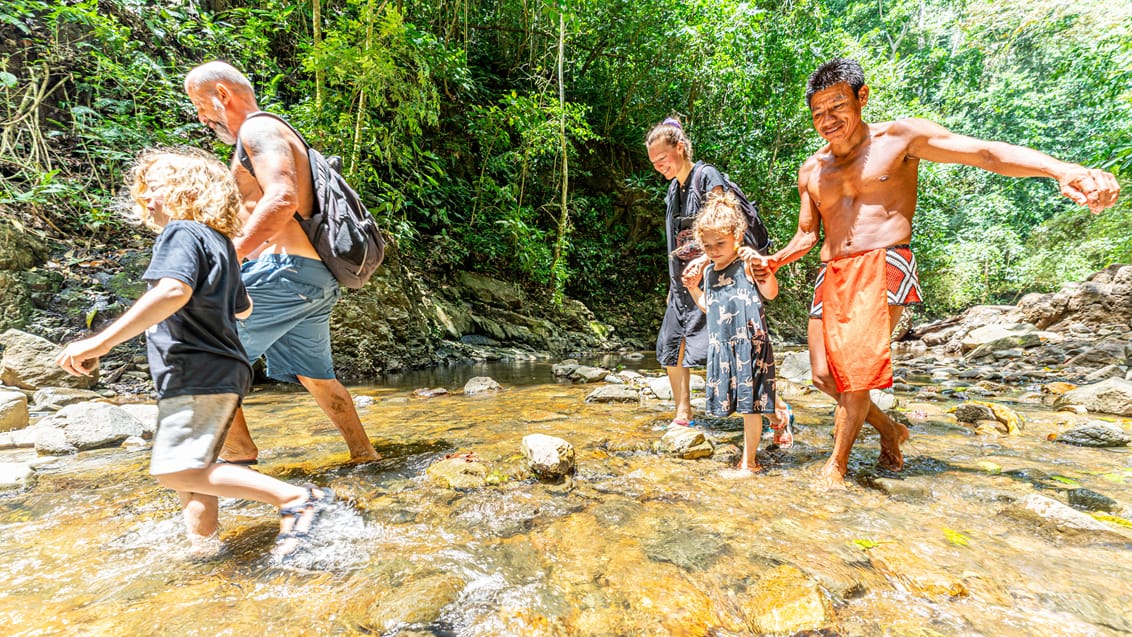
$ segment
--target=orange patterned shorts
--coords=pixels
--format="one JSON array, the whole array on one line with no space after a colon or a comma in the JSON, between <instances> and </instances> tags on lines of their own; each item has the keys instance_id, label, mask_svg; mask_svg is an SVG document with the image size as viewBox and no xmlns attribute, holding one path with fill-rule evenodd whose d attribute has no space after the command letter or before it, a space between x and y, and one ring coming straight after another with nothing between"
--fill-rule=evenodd
<instances>
[{"instance_id":1,"label":"orange patterned shorts","mask_svg":"<svg viewBox=\"0 0 1132 637\"><path fill-rule=\"evenodd\" d=\"M889 305L906 306L923 304L922 289L918 278L916 260L908 244L887 247L886 255L886 277ZM823 297L822 293L826 264L823 263L814 286L814 294L809 314L811 318L822 318Z\"/></svg>"}]
</instances>

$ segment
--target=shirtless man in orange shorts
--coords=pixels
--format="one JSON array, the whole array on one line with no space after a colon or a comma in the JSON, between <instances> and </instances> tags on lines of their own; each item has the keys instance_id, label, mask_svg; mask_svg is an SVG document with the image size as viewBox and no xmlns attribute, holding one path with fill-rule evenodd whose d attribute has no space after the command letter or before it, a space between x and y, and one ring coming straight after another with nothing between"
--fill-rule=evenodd
<instances>
[{"instance_id":1,"label":"shirtless man in orange shorts","mask_svg":"<svg viewBox=\"0 0 1132 637\"><path fill-rule=\"evenodd\" d=\"M1029 148L957 135L930 121L911 118L870 125L861 119L869 94L860 65L854 60L836 59L821 66L810 76L806 94L816 131L829 144L806 160L799 171L800 214L796 234L782 249L754 266L775 270L804 256L825 233L820 255L823 265L817 284L807 333L814 385L837 400L834 421L834 450L821 471L821 483L832 488L843 488L851 448L866 419L881 435L880 465L897 471L904 465L899 445L910 436L907 428L893 421L870 400L869 389L890 387L893 380L888 338L905 305L921 302L914 258L909 247L917 195L919 160L970 165L1010 177L1046 177L1056 179L1063 194L1096 214L1115 203L1120 188L1113 174L1064 162Z\"/></svg>"}]
</instances>

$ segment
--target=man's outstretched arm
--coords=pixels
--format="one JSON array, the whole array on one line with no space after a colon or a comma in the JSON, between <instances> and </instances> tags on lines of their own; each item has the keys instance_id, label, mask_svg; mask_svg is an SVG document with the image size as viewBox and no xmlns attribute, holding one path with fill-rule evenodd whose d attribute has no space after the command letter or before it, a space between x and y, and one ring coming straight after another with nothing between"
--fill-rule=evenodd
<instances>
[{"instance_id":1,"label":"man's outstretched arm","mask_svg":"<svg viewBox=\"0 0 1132 637\"><path fill-rule=\"evenodd\" d=\"M1112 173L1059 160L1034 149L1001 142L983 140L953 133L932 121L910 118L894 122L895 133L909 136L909 156L941 163L958 163L973 166L1010 177L1048 177L1058 181L1062 194L1081 205L1088 206L1095 215L1115 203L1121 188Z\"/></svg>"}]
</instances>

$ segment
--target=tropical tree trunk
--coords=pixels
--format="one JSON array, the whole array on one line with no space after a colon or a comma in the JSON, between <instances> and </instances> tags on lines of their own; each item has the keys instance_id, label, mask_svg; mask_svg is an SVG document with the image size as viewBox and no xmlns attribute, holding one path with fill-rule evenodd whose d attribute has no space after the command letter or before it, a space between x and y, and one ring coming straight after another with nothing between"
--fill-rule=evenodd
<instances>
[{"instance_id":1,"label":"tropical tree trunk","mask_svg":"<svg viewBox=\"0 0 1132 637\"><path fill-rule=\"evenodd\" d=\"M316 49L322 41L321 12L321 0L312 0L312 26L313 44ZM316 112L322 112L322 101L324 82L324 72L320 65L315 68L315 100Z\"/></svg>"},{"instance_id":2,"label":"tropical tree trunk","mask_svg":"<svg viewBox=\"0 0 1132 637\"><path fill-rule=\"evenodd\" d=\"M551 283L555 300L560 303L565 282L561 280L559 274L561 261L564 257L565 246L569 222L567 201L568 197L568 144L566 134L566 120L567 114L565 98L564 73L565 5L560 3L557 72L560 114L559 130L562 155L561 194L561 207L557 230L557 236L551 270Z\"/></svg>"},{"instance_id":3,"label":"tropical tree trunk","mask_svg":"<svg viewBox=\"0 0 1132 637\"><path fill-rule=\"evenodd\" d=\"M365 121L366 97L366 90L364 84L359 90L354 129L354 135L351 156L352 160L348 172L351 177L356 174L356 168L359 162L361 150L361 139ZM366 18L367 29L366 33L365 50L368 54L372 47L375 13L374 0L369 0L367 5Z\"/></svg>"}]
</instances>

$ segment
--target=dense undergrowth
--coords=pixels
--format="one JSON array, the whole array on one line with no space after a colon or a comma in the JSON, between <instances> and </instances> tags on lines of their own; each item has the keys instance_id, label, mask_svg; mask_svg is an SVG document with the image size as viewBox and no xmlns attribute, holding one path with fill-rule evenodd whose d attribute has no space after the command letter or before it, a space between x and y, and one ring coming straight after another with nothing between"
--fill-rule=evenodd
<instances>
[{"instance_id":1,"label":"dense undergrowth","mask_svg":"<svg viewBox=\"0 0 1132 637\"><path fill-rule=\"evenodd\" d=\"M1099 1L838 0L671 2L655 0L581 0L575 3L423 0L377 3L372 0L145 2L138 0L7 0L0 10L0 214L62 245L116 245L141 239L120 221L116 196L131 156L151 144L191 144L229 153L198 123L180 85L185 71L204 60L224 59L247 71L265 109L285 113L317 146L344 157L350 178L414 267L437 277L461 268L483 271L545 293L580 298L613 324L654 326L664 293L663 182L648 164L641 140L647 128L671 112L683 114L698 156L722 166L760 206L779 245L791 236L796 220L796 169L819 145L802 98L807 74L824 59L848 54L862 60L873 88L867 119L922 115L966 134L1030 145L1060 157L1128 173L1132 159L1132 3ZM1114 262L1132 262L1129 198L1099 218L1070 204L1050 180L1011 180L961 166L924 167L915 241L931 313L945 313L974 303L1011 301L1025 291L1046 290ZM771 323L787 335L800 335L816 254L783 272L783 298L771 311Z\"/></svg>"}]
</instances>

